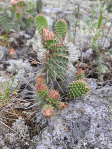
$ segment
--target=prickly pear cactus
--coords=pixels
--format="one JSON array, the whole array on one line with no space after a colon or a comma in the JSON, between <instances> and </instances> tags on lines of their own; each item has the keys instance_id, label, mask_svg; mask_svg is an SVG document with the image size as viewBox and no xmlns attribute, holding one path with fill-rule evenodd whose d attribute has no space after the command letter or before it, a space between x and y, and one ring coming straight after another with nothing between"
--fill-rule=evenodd
<instances>
[{"instance_id":1,"label":"prickly pear cactus","mask_svg":"<svg viewBox=\"0 0 112 149\"><path fill-rule=\"evenodd\" d=\"M79 97L81 96L87 92L91 89L87 84L85 81L81 80L76 80L78 81L73 81L73 82L69 84L67 94L68 98L72 98Z\"/></svg>"},{"instance_id":2,"label":"prickly pear cactus","mask_svg":"<svg viewBox=\"0 0 112 149\"><path fill-rule=\"evenodd\" d=\"M34 22L36 27L41 35L42 35L42 29L41 31L42 27L44 28L47 28L48 26L48 24L46 18L43 16L45 15L39 14L35 17L35 21Z\"/></svg>"},{"instance_id":3,"label":"prickly pear cactus","mask_svg":"<svg viewBox=\"0 0 112 149\"><path fill-rule=\"evenodd\" d=\"M67 31L67 24L65 20L64 19L61 19L57 20L57 21L54 26L54 30L53 30L56 34L58 38L58 39L63 40L64 40L65 35Z\"/></svg>"}]
</instances>

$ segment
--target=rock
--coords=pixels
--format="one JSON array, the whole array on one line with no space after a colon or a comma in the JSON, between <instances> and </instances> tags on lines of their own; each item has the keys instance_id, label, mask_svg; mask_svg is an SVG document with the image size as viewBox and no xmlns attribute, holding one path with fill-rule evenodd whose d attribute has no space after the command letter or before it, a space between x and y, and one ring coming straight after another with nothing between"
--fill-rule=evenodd
<instances>
[{"instance_id":1,"label":"rock","mask_svg":"<svg viewBox=\"0 0 112 149\"><path fill-rule=\"evenodd\" d=\"M0 46L0 63L4 61L8 55L9 53L9 51L6 47Z\"/></svg>"},{"instance_id":2,"label":"rock","mask_svg":"<svg viewBox=\"0 0 112 149\"><path fill-rule=\"evenodd\" d=\"M92 88L94 91L97 87L96 79L93 79L91 78L87 80L87 83L91 89Z\"/></svg>"},{"instance_id":3,"label":"rock","mask_svg":"<svg viewBox=\"0 0 112 149\"><path fill-rule=\"evenodd\" d=\"M10 42L14 42L14 38L11 38L10 36L9 40Z\"/></svg>"},{"instance_id":4,"label":"rock","mask_svg":"<svg viewBox=\"0 0 112 149\"><path fill-rule=\"evenodd\" d=\"M24 119L21 118L23 117L19 117L19 118L15 120L17 121L12 124L12 129L16 132L18 133L16 133L12 132L14 133L9 133L5 134L5 137L10 143L7 145L11 147L9 148L17 148L15 147L20 148L21 148L21 146L24 146L20 143L21 141L23 145L24 144L25 147L26 145L26 149L29 145L28 141L30 138L27 125L25 125Z\"/></svg>"},{"instance_id":5,"label":"rock","mask_svg":"<svg viewBox=\"0 0 112 149\"><path fill-rule=\"evenodd\" d=\"M98 45L98 44L101 46L103 45L103 47L107 48L110 47L110 44L109 41L107 39L105 39L105 37L103 37L103 39L101 39L101 37L100 38L98 38L98 40L96 40L95 45ZM103 44L104 44L104 45Z\"/></svg>"},{"instance_id":6,"label":"rock","mask_svg":"<svg viewBox=\"0 0 112 149\"><path fill-rule=\"evenodd\" d=\"M20 36L24 36L25 32L26 31L20 31L19 34Z\"/></svg>"},{"instance_id":7,"label":"rock","mask_svg":"<svg viewBox=\"0 0 112 149\"><path fill-rule=\"evenodd\" d=\"M104 74L106 73L110 73L110 71L107 66L104 65L102 66L100 71Z\"/></svg>"},{"instance_id":8,"label":"rock","mask_svg":"<svg viewBox=\"0 0 112 149\"><path fill-rule=\"evenodd\" d=\"M112 127L112 121L108 120L108 107L99 101L93 100L95 95L91 94L91 99L87 98L90 100L86 101L86 105L82 100L76 99L72 101L67 104L67 108L61 111L56 111L56 114L48 120L48 124L46 128L47 129L44 129L39 140L39 137L38 140L39 144L37 144L37 148L41 147L40 143L44 146L52 147L53 149L58 148L75 148L83 146L84 147L89 149L93 147L93 148L97 147L98 148L104 148L105 144L105 143L100 143L102 142L104 138L106 139L106 142L108 141L109 146L112 146L111 139L110 135L112 132L110 132L107 126ZM103 138L100 136L104 135L105 133L106 137L106 138L104 136ZM87 95L83 98L84 102ZM97 129L97 134L96 132Z\"/></svg>"},{"instance_id":9,"label":"rock","mask_svg":"<svg viewBox=\"0 0 112 149\"><path fill-rule=\"evenodd\" d=\"M74 62L78 60L81 54L77 46L76 46L72 43L71 43L67 44L67 45L69 52L70 56L69 54L69 61L73 63Z\"/></svg>"},{"instance_id":10,"label":"rock","mask_svg":"<svg viewBox=\"0 0 112 149\"><path fill-rule=\"evenodd\" d=\"M89 58L92 53L93 55L93 50L91 48L89 49L85 52L82 52L82 58L84 59L88 59Z\"/></svg>"},{"instance_id":11,"label":"rock","mask_svg":"<svg viewBox=\"0 0 112 149\"><path fill-rule=\"evenodd\" d=\"M31 39L27 41L26 45L29 46L32 44L33 50L37 52L39 60L43 60L44 57L45 59L45 52L48 51L44 48L43 47L42 43L41 42L41 36L39 32L38 33L38 29L37 31L36 29L34 37Z\"/></svg>"},{"instance_id":12,"label":"rock","mask_svg":"<svg viewBox=\"0 0 112 149\"><path fill-rule=\"evenodd\" d=\"M7 71L9 72L16 73L19 67L19 70L26 70L24 71L28 72L32 70L32 68L28 62L29 61L24 61L24 63L22 59L18 60L11 59L6 62L8 63L11 65L7 67Z\"/></svg>"},{"instance_id":13,"label":"rock","mask_svg":"<svg viewBox=\"0 0 112 149\"><path fill-rule=\"evenodd\" d=\"M27 38L31 38L31 36L27 34L24 34L24 36L27 40Z\"/></svg>"}]
</instances>

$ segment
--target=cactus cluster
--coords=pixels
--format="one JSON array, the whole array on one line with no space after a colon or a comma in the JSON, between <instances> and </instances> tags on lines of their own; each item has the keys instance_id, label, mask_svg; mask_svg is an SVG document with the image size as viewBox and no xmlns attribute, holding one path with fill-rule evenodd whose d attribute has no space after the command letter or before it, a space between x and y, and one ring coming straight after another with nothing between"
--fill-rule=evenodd
<instances>
[{"instance_id":1,"label":"cactus cluster","mask_svg":"<svg viewBox=\"0 0 112 149\"><path fill-rule=\"evenodd\" d=\"M46 101L41 104L44 104L43 108L42 109L43 116L45 116L47 118L51 118L49 117L53 116L54 110L53 111L54 107L58 110L62 110L66 107L64 103L59 101L60 94L59 93L57 90L51 90L49 91L43 76L40 75L39 77L38 75L35 81L36 81L36 93L37 91L38 95L40 98L41 99L45 100ZM43 103L47 103L45 104Z\"/></svg>"},{"instance_id":2,"label":"cactus cluster","mask_svg":"<svg viewBox=\"0 0 112 149\"><path fill-rule=\"evenodd\" d=\"M59 79L64 80L65 76L64 76L68 62L68 58L69 54L67 47L63 45L59 46L58 47L58 42L62 39L64 40L65 35L67 31L67 24L65 20L63 19L59 19L55 24L55 28L54 26L55 33L47 29L48 26L46 18L42 14L38 14L35 18L35 25L39 32L42 36L41 41L43 45L43 47L47 49L49 52L49 56L47 56L47 58L44 67L45 65L45 70L50 78L55 79Z\"/></svg>"}]
</instances>

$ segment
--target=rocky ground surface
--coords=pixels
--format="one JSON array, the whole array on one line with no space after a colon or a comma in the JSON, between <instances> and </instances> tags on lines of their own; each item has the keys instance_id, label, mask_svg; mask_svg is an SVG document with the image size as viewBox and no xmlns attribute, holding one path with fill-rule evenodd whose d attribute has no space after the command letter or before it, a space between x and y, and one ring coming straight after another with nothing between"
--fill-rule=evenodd
<instances>
[{"instance_id":1,"label":"rocky ground surface","mask_svg":"<svg viewBox=\"0 0 112 149\"><path fill-rule=\"evenodd\" d=\"M106 50L100 49L98 54L102 56L103 62L102 73L99 75L97 68L98 65L96 52L92 50L89 43L86 46L83 51L79 43L81 42L77 40L77 45L73 42L68 42L66 36L65 38L66 46L68 47L70 55L69 58L70 62L68 64L67 70L68 76L67 81L65 87L73 78L74 74L79 68L83 69L85 75L85 79L90 87L92 88L90 92L83 96L79 98L73 99L67 99L65 93L61 99L63 101L64 101L67 107L62 111L55 111L54 117L47 119L42 116L41 109L34 101L36 97L35 94L35 79L38 73L43 74L42 68L43 69L40 57L39 58L38 53L44 56L45 49L42 46L41 42L41 38L39 34L34 25L28 30L22 30L22 29L18 32L13 31L9 34L3 30L3 29L0 25L0 35L8 36L10 41L9 45L15 50L14 54L10 54L10 49L7 45L7 42L0 40L0 81L4 82L8 80L10 85L15 74L19 67L19 70L16 76L13 84L11 90L13 90L19 82L19 85L15 93L11 95L9 100L1 106L0 119L0 147L4 149L111 149L112 147L112 52L108 50L112 49L112 40L110 31L109 36L104 45L105 49ZM82 45L84 45L89 37L86 34L82 36L83 40ZM51 8L46 8L45 7L45 12L51 11ZM59 8L52 8L53 13ZM110 52L110 54L105 55L105 52ZM51 84L48 84L49 88L51 88ZM89 15L89 11L87 15L85 16Z\"/></svg>"}]
</instances>

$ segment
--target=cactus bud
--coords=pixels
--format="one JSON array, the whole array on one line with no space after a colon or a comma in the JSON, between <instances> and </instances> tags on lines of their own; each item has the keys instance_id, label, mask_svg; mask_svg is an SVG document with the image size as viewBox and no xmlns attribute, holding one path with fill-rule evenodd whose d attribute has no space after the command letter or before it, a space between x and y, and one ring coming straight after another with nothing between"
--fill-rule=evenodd
<instances>
[{"instance_id":1,"label":"cactus bud","mask_svg":"<svg viewBox=\"0 0 112 149\"><path fill-rule=\"evenodd\" d=\"M31 21L32 23L33 19L32 15L29 15L28 17L30 23Z\"/></svg>"},{"instance_id":2,"label":"cactus bud","mask_svg":"<svg viewBox=\"0 0 112 149\"><path fill-rule=\"evenodd\" d=\"M8 7L11 12L12 10L12 6L10 4Z\"/></svg>"},{"instance_id":3,"label":"cactus bud","mask_svg":"<svg viewBox=\"0 0 112 149\"><path fill-rule=\"evenodd\" d=\"M44 117L49 118L53 116L54 111L52 106L50 105L46 105L48 104L44 105L43 110L42 112Z\"/></svg>"},{"instance_id":4,"label":"cactus bud","mask_svg":"<svg viewBox=\"0 0 112 149\"><path fill-rule=\"evenodd\" d=\"M39 97L44 99L44 97L45 99L48 93L48 90L46 85L44 84L36 84L36 90L38 93Z\"/></svg>"},{"instance_id":5,"label":"cactus bud","mask_svg":"<svg viewBox=\"0 0 112 149\"><path fill-rule=\"evenodd\" d=\"M60 102L58 106L59 110L62 110L67 106L63 103L65 102Z\"/></svg>"},{"instance_id":6,"label":"cactus bud","mask_svg":"<svg viewBox=\"0 0 112 149\"><path fill-rule=\"evenodd\" d=\"M55 34L51 31L50 32L47 28L43 28L43 26L41 30L42 30L42 41L46 41L53 40L54 37L56 37L57 42L58 40L58 39Z\"/></svg>"},{"instance_id":7,"label":"cactus bud","mask_svg":"<svg viewBox=\"0 0 112 149\"><path fill-rule=\"evenodd\" d=\"M38 93L45 92L47 90L47 86L44 84L38 84L37 86L36 84L36 89Z\"/></svg>"},{"instance_id":8,"label":"cactus bud","mask_svg":"<svg viewBox=\"0 0 112 149\"><path fill-rule=\"evenodd\" d=\"M11 4L14 5L18 4L17 3L15 0L11 0Z\"/></svg>"},{"instance_id":9,"label":"cactus bud","mask_svg":"<svg viewBox=\"0 0 112 149\"><path fill-rule=\"evenodd\" d=\"M57 101L59 99L60 95L58 92L59 91L54 90L50 91L50 92L48 96L49 98L55 101Z\"/></svg>"},{"instance_id":10,"label":"cactus bud","mask_svg":"<svg viewBox=\"0 0 112 149\"><path fill-rule=\"evenodd\" d=\"M81 80L77 80L77 81L70 83L68 87L67 96L70 98L80 97L81 96L87 92L91 89L87 84L85 81Z\"/></svg>"},{"instance_id":11,"label":"cactus bud","mask_svg":"<svg viewBox=\"0 0 112 149\"><path fill-rule=\"evenodd\" d=\"M16 11L15 16L16 20L20 20L21 16L21 13L18 11Z\"/></svg>"},{"instance_id":12,"label":"cactus bud","mask_svg":"<svg viewBox=\"0 0 112 149\"><path fill-rule=\"evenodd\" d=\"M77 80L84 78L83 77L84 71L81 69L79 69L76 73Z\"/></svg>"},{"instance_id":13,"label":"cactus bud","mask_svg":"<svg viewBox=\"0 0 112 149\"><path fill-rule=\"evenodd\" d=\"M14 0L11 0L11 4L12 4L14 9L16 9L16 4L18 3Z\"/></svg>"},{"instance_id":14,"label":"cactus bud","mask_svg":"<svg viewBox=\"0 0 112 149\"><path fill-rule=\"evenodd\" d=\"M40 76L37 77L35 81L36 81L37 84L40 84L45 82L44 77L40 75Z\"/></svg>"}]
</instances>

